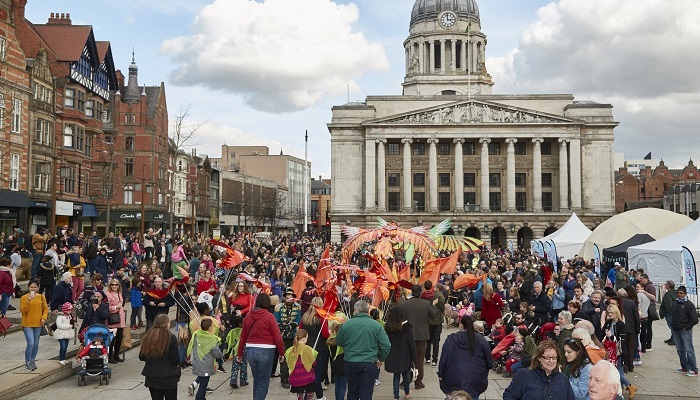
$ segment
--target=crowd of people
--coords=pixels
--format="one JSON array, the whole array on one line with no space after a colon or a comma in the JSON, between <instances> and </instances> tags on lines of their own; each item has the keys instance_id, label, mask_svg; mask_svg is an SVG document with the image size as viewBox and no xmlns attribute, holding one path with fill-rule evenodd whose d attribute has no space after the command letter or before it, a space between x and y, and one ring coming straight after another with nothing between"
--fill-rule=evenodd
<instances>
[{"instance_id":1,"label":"crowd of people","mask_svg":"<svg viewBox=\"0 0 700 400\"><path fill-rule=\"evenodd\" d=\"M488 388L489 372L494 369L513 379L503 396L508 399L566 398L571 399L614 399L625 390L632 399L638 388L625 376L643 363L643 356L652 349L652 321L664 317L671 332L666 344L676 347L681 367L675 371L695 378L698 373L691 333L698 320L695 306L687 299L685 287L668 280L661 292L642 270L627 270L617 262L599 271L580 257L555 263L524 251L488 250L461 254L454 272L440 275L437 282L421 279L421 257L405 261L405 251L396 251L388 261L393 268L410 268L410 282L388 288L389 295L379 299L355 289L353 283L362 280L368 251L345 254L340 244L329 244L317 237L296 235L271 237L259 240L248 232L217 241L198 236L170 237L153 228L144 233L111 233L103 238L74 232L67 226L52 238L42 229L8 250L11 257L27 250L33 259L29 289L21 298L22 326L27 343L25 354L26 370L34 370L41 329L49 330L59 342L59 362L65 363L67 339L95 324L106 324L115 334L107 349L110 364L124 361L119 355L129 331L146 326L139 357L145 361L143 375L154 398L175 398L183 369L191 369L195 379L186 387L197 400L206 398L209 378L217 372L226 372L225 359L231 359L230 388L249 385L248 366L251 373L254 399L265 399L273 378L301 399L325 399L327 387L333 383L335 399L370 399L382 368L392 374L393 398L410 398L413 391L425 388L426 369L434 367L442 391L453 398L478 399ZM16 295L15 259L0 257L0 314L5 315L11 297ZM477 277L474 285L455 288L455 283L464 273ZM333 269L331 283L315 279L326 268ZM175 307L176 335L168 331L170 321L167 315ZM459 328L448 336L440 349L443 328ZM241 256L234 264L228 262L233 253Z\"/></svg>"}]
</instances>

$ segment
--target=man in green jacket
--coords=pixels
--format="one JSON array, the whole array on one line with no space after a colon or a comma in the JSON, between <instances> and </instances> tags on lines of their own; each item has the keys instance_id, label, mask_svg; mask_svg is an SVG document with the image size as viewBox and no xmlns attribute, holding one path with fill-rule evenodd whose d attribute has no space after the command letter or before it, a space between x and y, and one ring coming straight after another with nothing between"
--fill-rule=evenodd
<instances>
[{"instance_id":1,"label":"man in green jacket","mask_svg":"<svg viewBox=\"0 0 700 400\"><path fill-rule=\"evenodd\" d=\"M672 324L673 322L672 317L673 305L676 300L676 295L675 284L672 280L668 280L665 284L666 293L664 295L662 299L659 311L659 317L665 319L668 327L673 332ZM663 341L669 345L675 345L672 335L670 339Z\"/></svg>"},{"instance_id":2,"label":"man in green jacket","mask_svg":"<svg viewBox=\"0 0 700 400\"><path fill-rule=\"evenodd\" d=\"M387 334L380 324L368 315L369 305L364 300L360 300L355 303L354 308L355 313L351 319L342 325L336 337L336 345L344 348L345 371L348 384L347 400L368 400L372 398L377 368L381 368L382 364L388 356L391 346Z\"/></svg>"}]
</instances>

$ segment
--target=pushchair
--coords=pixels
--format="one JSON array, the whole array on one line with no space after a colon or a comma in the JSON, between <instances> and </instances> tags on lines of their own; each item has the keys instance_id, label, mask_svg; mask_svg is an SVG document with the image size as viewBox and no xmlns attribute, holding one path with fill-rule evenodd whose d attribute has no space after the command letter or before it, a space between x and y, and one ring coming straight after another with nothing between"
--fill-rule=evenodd
<instances>
[{"instance_id":1,"label":"pushchair","mask_svg":"<svg viewBox=\"0 0 700 400\"><path fill-rule=\"evenodd\" d=\"M78 385L86 386L88 376L100 376L100 386L104 382L107 386L111 377L111 370L108 363L108 354L97 351L92 351L81 358L80 363L81 369L77 372L78 378ZM113 339L113 335L110 331L108 327L102 324L93 324L86 329L84 333L84 340L80 350L87 349L96 338L102 338L104 341L104 347L108 348L110 343Z\"/></svg>"}]
</instances>

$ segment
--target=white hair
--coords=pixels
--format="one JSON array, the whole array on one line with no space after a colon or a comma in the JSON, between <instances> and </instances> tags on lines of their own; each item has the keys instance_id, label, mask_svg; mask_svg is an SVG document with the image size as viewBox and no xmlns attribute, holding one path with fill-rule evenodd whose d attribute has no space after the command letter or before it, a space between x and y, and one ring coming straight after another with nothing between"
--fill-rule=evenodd
<instances>
[{"instance_id":1,"label":"white hair","mask_svg":"<svg viewBox=\"0 0 700 400\"><path fill-rule=\"evenodd\" d=\"M616 366L610 362L606 360L601 360L595 365L602 365L608 367L607 382L608 384L612 384L616 387L617 395L622 395L622 388L620 382L620 374Z\"/></svg>"},{"instance_id":2,"label":"white hair","mask_svg":"<svg viewBox=\"0 0 700 400\"><path fill-rule=\"evenodd\" d=\"M591 343L592 339L590 334L586 329L580 328L575 328L572 333L572 337L575 338L580 339L583 345L587 346Z\"/></svg>"},{"instance_id":3,"label":"white hair","mask_svg":"<svg viewBox=\"0 0 700 400\"><path fill-rule=\"evenodd\" d=\"M568 311L562 311L557 315L565 320L570 323L572 322L572 314Z\"/></svg>"},{"instance_id":4,"label":"white hair","mask_svg":"<svg viewBox=\"0 0 700 400\"><path fill-rule=\"evenodd\" d=\"M537 286L541 287L543 286L542 282L538 281L534 282L533 286Z\"/></svg>"},{"instance_id":5,"label":"white hair","mask_svg":"<svg viewBox=\"0 0 700 400\"><path fill-rule=\"evenodd\" d=\"M356 312L363 313L368 313L369 311L369 306L367 302L363 300L358 300L354 305L354 309Z\"/></svg>"}]
</instances>

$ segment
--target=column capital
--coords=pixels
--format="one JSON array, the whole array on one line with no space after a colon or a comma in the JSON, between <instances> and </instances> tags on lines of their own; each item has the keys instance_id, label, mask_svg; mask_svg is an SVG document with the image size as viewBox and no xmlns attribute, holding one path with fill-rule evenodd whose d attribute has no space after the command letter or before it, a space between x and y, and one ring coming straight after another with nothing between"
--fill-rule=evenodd
<instances>
[{"instance_id":1,"label":"column capital","mask_svg":"<svg viewBox=\"0 0 700 400\"><path fill-rule=\"evenodd\" d=\"M374 140L376 141L375 142L379 144L379 143L383 144L387 143L387 139L383 138L378 138Z\"/></svg>"},{"instance_id":2,"label":"column capital","mask_svg":"<svg viewBox=\"0 0 700 400\"><path fill-rule=\"evenodd\" d=\"M564 145L570 141L570 139L568 138L562 138L558 139L558 142L563 145Z\"/></svg>"},{"instance_id":3,"label":"column capital","mask_svg":"<svg viewBox=\"0 0 700 400\"><path fill-rule=\"evenodd\" d=\"M480 140L479 138L479 143L486 144L487 144L491 143L491 139L487 138L481 138Z\"/></svg>"},{"instance_id":4,"label":"column capital","mask_svg":"<svg viewBox=\"0 0 700 400\"><path fill-rule=\"evenodd\" d=\"M439 139L435 138L428 138L427 141L428 144L437 144L439 141Z\"/></svg>"},{"instance_id":5,"label":"column capital","mask_svg":"<svg viewBox=\"0 0 700 400\"><path fill-rule=\"evenodd\" d=\"M532 139L532 143L538 144L538 143L540 144L545 140L541 137L536 137Z\"/></svg>"},{"instance_id":6,"label":"column capital","mask_svg":"<svg viewBox=\"0 0 700 400\"><path fill-rule=\"evenodd\" d=\"M413 140L412 138L403 138L405 139L401 139L401 143L406 144L410 144L414 141Z\"/></svg>"},{"instance_id":7,"label":"column capital","mask_svg":"<svg viewBox=\"0 0 700 400\"><path fill-rule=\"evenodd\" d=\"M445 43L446 41L446 39L440 39L440 41L439 39L440 43Z\"/></svg>"},{"instance_id":8,"label":"column capital","mask_svg":"<svg viewBox=\"0 0 700 400\"><path fill-rule=\"evenodd\" d=\"M466 141L465 140L464 138L455 138L454 140L453 138L453 143L458 144L462 144Z\"/></svg>"},{"instance_id":9,"label":"column capital","mask_svg":"<svg viewBox=\"0 0 700 400\"><path fill-rule=\"evenodd\" d=\"M505 142L509 144L513 144L517 142L518 141L517 138L507 138L506 137Z\"/></svg>"}]
</instances>

